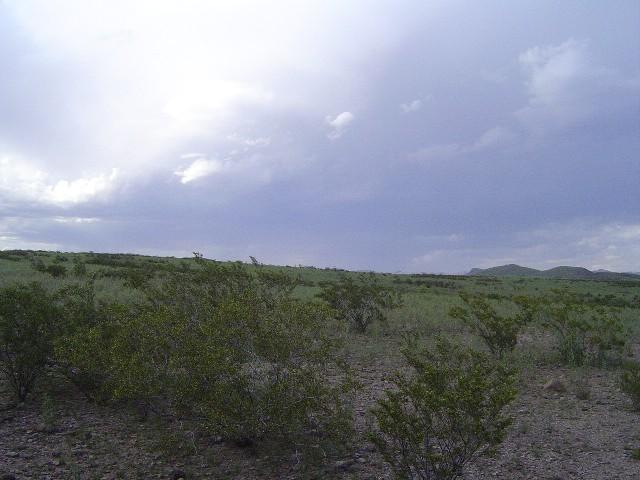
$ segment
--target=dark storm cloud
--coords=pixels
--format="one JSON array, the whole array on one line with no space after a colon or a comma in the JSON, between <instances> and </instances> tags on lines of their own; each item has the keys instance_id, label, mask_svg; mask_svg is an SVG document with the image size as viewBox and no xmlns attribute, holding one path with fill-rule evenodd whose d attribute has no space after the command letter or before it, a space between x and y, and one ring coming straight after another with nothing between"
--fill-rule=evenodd
<instances>
[{"instance_id":1,"label":"dark storm cloud","mask_svg":"<svg viewBox=\"0 0 640 480\"><path fill-rule=\"evenodd\" d=\"M0 82L0 103L5 107L0 130L0 248L46 244L60 249L122 251L183 255L198 250L212 257L238 259L254 255L266 262L390 270L457 272L506 261L544 267L559 262L626 270L640 270L640 169L639 154L640 64L633 45L638 43L638 7L632 2L618 4L521 2L514 4L456 2L424 7L418 1L387 5L368 15L365 3L335 21L331 4L323 14L329 20L308 39L294 29L282 38L304 43L303 49L267 43L265 55L276 63L264 67L252 48L258 37L237 45L235 58L218 49L204 57L188 34L182 47L196 47L186 60L163 43L170 65L149 48L157 31L151 14L124 26L112 18L113 34L87 35L89 48L80 51L52 26L44 27L28 7L4 6L0 64L15 66ZM218 78L213 60L218 54L226 77ZM305 13L293 13L298 21L312 21ZM140 12L153 12L153 4L141 5ZM47 79L48 90L32 78Z\"/></svg>"}]
</instances>

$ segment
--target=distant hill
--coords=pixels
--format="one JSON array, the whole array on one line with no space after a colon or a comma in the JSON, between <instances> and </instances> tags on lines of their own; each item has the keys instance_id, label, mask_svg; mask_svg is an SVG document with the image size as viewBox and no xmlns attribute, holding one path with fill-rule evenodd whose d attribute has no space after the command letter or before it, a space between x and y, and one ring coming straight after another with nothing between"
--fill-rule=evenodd
<instances>
[{"instance_id":1,"label":"distant hill","mask_svg":"<svg viewBox=\"0 0 640 480\"><path fill-rule=\"evenodd\" d=\"M497 276L520 276L524 277L529 276L540 276L540 271L532 268L524 267L514 264L510 264L506 265L498 266L486 269L481 269L475 268L470 271L468 275Z\"/></svg>"},{"instance_id":2,"label":"distant hill","mask_svg":"<svg viewBox=\"0 0 640 480\"><path fill-rule=\"evenodd\" d=\"M624 273L620 273L603 270L591 271L582 267L564 266L560 266L547 270L539 270L514 264L509 264L485 269L473 268L468 275L479 276L489 276L496 277L505 276L526 277L587 280L640 280L640 274Z\"/></svg>"}]
</instances>

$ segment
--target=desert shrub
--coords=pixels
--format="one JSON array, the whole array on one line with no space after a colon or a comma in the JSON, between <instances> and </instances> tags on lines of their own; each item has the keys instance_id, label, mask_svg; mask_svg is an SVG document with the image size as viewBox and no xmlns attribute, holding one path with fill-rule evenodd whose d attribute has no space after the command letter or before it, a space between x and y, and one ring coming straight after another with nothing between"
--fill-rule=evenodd
<instances>
[{"instance_id":1,"label":"desert shrub","mask_svg":"<svg viewBox=\"0 0 640 480\"><path fill-rule=\"evenodd\" d=\"M464 303L464 307L457 306L450 309L449 315L454 318L461 319L476 334L482 338L492 354L498 359L502 359L506 352L513 351L517 343L518 334L526 320L524 316L520 314L507 317L499 315L489 302L481 296L461 292L460 297Z\"/></svg>"},{"instance_id":2,"label":"desert shrub","mask_svg":"<svg viewBox=\"0 0 640 480\"><path fill-rule=\"evenodd\" d=\"M374 321L384 321L388 310L396 308L402 305L401 295L395 290L381 285L374 275L368 274L363 274L354 279L350 276L344 276L334 283L322 283L322 290L318 297L326 301L337 313L337 318L345 322L355 331L363 334Z\"/></svg>"},{"instance_id":3,"label":"desert shrub","mask_svg":"<svg viewBox=\"0 0 640 480\"><path fill-rule=\"evenodd\" d=\"M277 275L252 273L237 265L227 266L201 261L192 272L174 272L162 286L148 290L149 297L146 304L103 315L90 327L77 329L72 337L60 347L69 368L89 374L90 379L98 380L96 390L115 400L126 400L145 405L150 410L173 419L189 418L203 431L243 444L258 442L298 443L326 448L347 442L351 429L352 419L349 402L353 386L347 370L338 358L339 336L331 326L330 310L323 305L297 301L291 297L292 283ZM90 354L94 349L99 349L100 355Z\"/></svg>"},{"instance_id":4,"label":"desert shrub","mask_svg":"<svg viewBox=\"0 0 640 480\"><path fill-rule=\"evenodd\" d=\"M413 374L397 373L394 379L395 388L385 391L384 397L378 400L372 412L380 429L372 433L372 439L399 478L434 480L448 480L462 476L464 466L475 457L496 447L502 440L511 421L501 413L503 407L515 398L515 373L486 354L461 347L439 339L434 350L418 349L413 345L403 351Z\"/></svg>"},{"instance_id":5,"label":"desert shrub","mask_svg":"<svg viewBox=\"0 0 640 480\"><path fill-rule=\"evenodd\" d=\"M112 398L113 358L112 346L114 337L121 327L122 319L131 311L130 307L116 304L108 305L102 304L91 307L76 299L66 305L66 311L69 315L65 323L65 328L62 334L57 337L54 346L54 357L58 371L70 381L82 393L91 401L103 402Z\"/></svg>"},{"instance_id":6,"label":"desert shrub","mask_svg":"<svg viewBox=\"0 0 640 480\"><path fill-rule=\"evenodd\" d=\"M47 266L44 271L49 274L54 278L63 277L66 275L67 271L66 267L64 265L56 264L52 264L48 266Z\"/></svg>"},{"instance_id":7,"label":"desert shrub","mask_svg":"<svg viewBox=\"0 0 640 480\"><path fill-rule=\"evenodd\" d=\"M83 277L88 274L87 273L87 269L86 265L79 257L75 257L73 260L73 268L72 270L74 275L78 277Z\"/></svg>"},{"instance_id":8,"label":"desert shrub","mask_svg":"<svg viewBox=\"0 0 640 480\"><path fill-rule=\"evenodd\" d=\"M37 271L42 272L46 272L46 266L44 262L40 257L33 255L30 258L31 266Z\"/></svg>"},{"instance_id":9,"label":"desert shrub","mask_svg":"<svg viewBox=\"0 0 640 480\"><path fill-rule=\"evenodd\" d=\"M56 369L81 391L89 400L104 401L111 397L110 384L112 364L112 347L113 339L124 318L137 309L133 305L99 302L96 297L95 281L93 277L84 282L67 285L55 293L55 298L61 309L60 332L54 343L54 358Z\"/></svg>"},{"instance_id":10,"label":"desert shrub","mask_svg":"<svg viewBox=\"0 0 640 480\"><path fill-rule=\"evenodd\" d=\"M198 418L204 430L242 444L248 444L262 440L289 442L309 434L340 434L349 432L350 416L341 396L346 383L332 386L329 380L331 357L335 352L330 339L321 337L328 318L326 312L316 306L294 302L282 304L256 318L252 299L245 297L221 302L207 319L186 319L165 306L131 319L123 325L114 342L114 392L117 397L144 400L155 409L168 407L176 412Z\"/></svg>"},{"instance_id":11,"label":"desert shrub","mask_svg":"<svg viewBox=\"0 0 640 480\"><path fill-rule=\"evenodd\" d=\"M58 310L53 300L40 284L18 284L0 289L0 368L19 401L24 401L38 378L44 370L51 354L58 316Z\"/></svg>"},{"instance_id":12,"label":"desert shrub","mask_svg":"<svg viewBox=\"0 0 640 480\"><path fill-rule=\"evenodd\" d=\"M624 367L620 377L620 384L622 391L628 395L631 398L634 409L640 411L640 362L627 362Z\"/></svg>"},{"instance_id":13,"label":"desert shrub","mask_svg":"<svg viewBox=\"0 0 640 480\"><path fill-rule=\"evenodd\" d=\"M60 264L58 263L63 263L68 261L68 258L65 256L60 254L56 254L56 255L53 259L53 263Z\"/></svg>"},{"instance_id":14,"label":"desert shrub","mask_svg":"<svg viewBox=\"0 0 640 480\"><path fill-rule=\"evenodd\" d=\"M54 297L56 301L60 306L62 310L62 315L61 322L63 331L70 332L79 326L92 325L96 322L99 312L98 304L96 299L95 280L93 277L81 283L75 283L64 286L54 293Z\"/></svg>"},{"instance_id":15,"label":"desert shrub","mask_svg":"<svg viewBox=\"0 0 640 480\"><path fill-rule=\"evenodd\" d=\"M600 308L591 308L576 302L573 296L564 293L556 292L553 296L543 299L536 299L530 300L530 306L539 318L544 326L551 329L555 333L557 340L557 348L563 362L575 366L581 366L587 364L598 366L619 362L622 351L626 342L626 331L621 320L610 312Z\"/></svg>"}]
</instances>

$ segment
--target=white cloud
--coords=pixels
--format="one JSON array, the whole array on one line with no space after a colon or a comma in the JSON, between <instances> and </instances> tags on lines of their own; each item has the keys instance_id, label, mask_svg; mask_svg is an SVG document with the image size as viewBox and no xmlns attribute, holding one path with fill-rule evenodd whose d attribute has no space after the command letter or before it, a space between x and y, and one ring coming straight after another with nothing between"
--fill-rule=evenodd
<instances>
[{"instance_id":1,"label":"white cloud","mask_svg":"<svg viewBox=\"0 0 640 480\"><path fill-rule=\"evenodd\" d=\"M17 249L38 250L57 251L61 250L61 246L55 243L32 241L23 239L19 236L5 235L0 235L0 250L12 250Z\"/></svg>"},{"instance_id":2,"label":"white cloud","mask_svg":"<svg viewBox=\"0 0 640 480\"><path fill-rule=\"evenodd\" d=\"M113 169L109 175L103 174L95 176L77 178L72 180L62 179L56 181L51 179L47 173L25 162L17 161L10 157L6 156L0 158L0 197L8 201L24 201L61 206L66 206L84 203L107 194L113 189L118 176L118 169Z\"/></svg>"},{"instance_id":3,"label":"white cloud","mask_svg":"<svg viewBox=\"0 0 640 480\"><path fill-rule=\"evenodd\" d=\"M311 5L294 0L285 0L274 5L256 0L226 2L192 1L188 6L173 2L115 0L97 4L76 0L48 3L25 1L0 3L16 32L16 45L27 44L26 54L16 46L11 71L3 72L9 84L19 84L22 78L42 77L59 80L50 84L38 106L53 104L64 98L64 109L31 108L29 103L43 94L28 82L14 92L25 106L24 121L41 133L42 138L23 148L39 148L49 156L48 165L67 175L85 163L80 152L93 151L93 165L114 164L131 175L147 176L151 170L161 171L172 164L171 152L184 149L202 139L209 143L223 142L228 134L247 124L252 111L290 113L302 118L315 118L361 92L364 80L351 73L362 61L400 42L415 19L406 17L393 3L374 5L362 0L347 3L325 2ZM246 147L263 147L272 142L265 136L247 140Z\"/></svg>"},{"instance_id":4,"label":"white cloud","mask_svg":"<svg viewBox=\"0 0 640 480\"><path fill-rule=\"evenodd\" d=\"M58 217L53 217L53 221L57 223L64 224L88 224L97 223L101 221L99 218L91 217L78 217L60 216L56 216Z\"/></svg>"},{"instance_id":5,"label":"white cloud","mask_svg":"<svg viewBox=\"0 0 640 480\"><path fill-rule=\"evenodd\" d=\"M272 142L272 138L269 136L257 137L243 136L237 133L232 133L234 134L227 135L226 139L234 143L244 146L246 151L250 148L261 148L269 146Z\"/></svg>"},{"instance_id":6,"label":"white cloud","mask_svg":"<svg viewBox=\"0 0 640 480\"><path fill-rule=\"evenodd\" d=\"M334 140L340 138L344 133L349 125L354 121L355 117L351 112L345 111L332 118L330 115L325 118L327 124L331 127L331 131L327 135L329 139Z\"/></svg>"},{"instance_id":7,"label":"white cloud","mask_svg":"<svg viewBox=\"0 0 640 480\"><path fill-rule=\"evenodd\" d=\"M603 119L621 109L637 108L640 91L640 77L626 77L618 71L600 66L591 58L587 42L570 39L559 45L531 48L519 55L519 63L525 75L525 84L528 96L528 104L516 112L516 117L532 133L539 134L552 130L565 128L587 121Z\"/></svg>"},{"instance_id":8,"label":"white cloud","mask_svg":"<svg viewBox=\"0 0 640 480\"><path fill-rule=\"evenodd\" d=\"M255 138L247 138L244 140L244 144L250 147L265 147L271 144L271 138L269 137L257 137Z\"/></svg>"},{"instance_id":9,"label":"white cloud","mask_svg":"<svg viewBox=\"0 0 640 480\"><path fill-rule=\"evenodd\" d=\"M221 171L225 167L223 163L215 159L197 158L187 168L177 170L173 173L180 178L181 183L186 184L200 178L208 176ZM188 158L193 158L190 154L186 154Z\"/></svg>"},{"instance_id":10,"label":"white cloud","mask_svg":"<svg viewBox=\"0 0 640 480\"><path fill-rule=\"evenodd\" d=\"M416 99L410 102L401 104L400 106L403 113L408 113L415 112L421 109L423 105L423 104L422 100L418 99Z\"/></svg>"}]
</instances>

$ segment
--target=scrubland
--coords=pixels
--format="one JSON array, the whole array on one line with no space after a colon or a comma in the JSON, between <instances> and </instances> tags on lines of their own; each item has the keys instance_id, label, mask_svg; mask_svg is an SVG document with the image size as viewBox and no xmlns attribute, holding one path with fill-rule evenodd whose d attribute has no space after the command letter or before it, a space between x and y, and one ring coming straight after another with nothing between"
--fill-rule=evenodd
<instances>
[{"instance_id":1,"label":"scrubland","mask_svg":"<svg viewBox=\"0 0 640 480\"><path fill-rule=\"evenodd\" d=\"M631 479L640 477L640 282L367 273L305 267L281 267L206 260L199 255L185 259L106 254L14 251L0 253L0 478L108 478L376 478Z\"/></svg>"}]
</instances>

